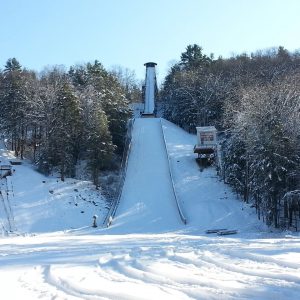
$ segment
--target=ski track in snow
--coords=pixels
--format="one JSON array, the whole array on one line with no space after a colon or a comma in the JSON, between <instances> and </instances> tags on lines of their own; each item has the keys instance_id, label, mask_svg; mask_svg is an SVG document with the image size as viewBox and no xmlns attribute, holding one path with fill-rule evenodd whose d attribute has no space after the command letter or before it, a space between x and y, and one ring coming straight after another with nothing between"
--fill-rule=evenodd
<instances>
[{"instance_id":1,"label":"ski track in snow","mask_svg":"<svg viewBox=\"0 0 300 300\"><path fill-rule=\"evenodd\" d=\"M134 133L128 169L130 176L125 184L120 206L112 227L94 229L90 228L90 215L84 218L77 208L70 213L67 221L81 217L78 229L64 228L64 222L54 222L52 215L63 209L63 205L75 198L74 183L57 184L51 181L46 190L41 190L43 176L34 173L26 179L26 185L38 184L35 188L36 195L31 198L22 185L15 182L21 179L17 173L25 173L27 166L20 166L13 177L16 195L13 202L16 221L19 228L36 229L16 236L0 238L0 298L5 300L30 299L160 299L298 299L300 292L300 234L272 232L258 221L254 211L240 201L217 177L213 168L199 172L192 150L196 136L188 134L167 121L163 121L171 167L178 195L188 222L186 226L181 223L167 183L169 179L161 142L157 141L160 134L157 121L142 119L135 123ZM205 235L205 229L221 227L240 230L237 235L229 236ZM50 184L55 190L54 194L49 194ZM56 209L54 205L69 199ZM83 186L88 196L88 186L84 182ZM80 188L80 182L76 182L76 187ZM41 222L47 216L48 222ZM160 210L154 210L158 205Z\"/></svg>"},{"instance_id":2,"label":"ski track in snow","mask_svg":"<svg viewBox=\"0 0 300 300\"><path fill-rule=\"evenodd\" d=\"M28 238L20 237L5 239L7 246L5 250L1 245L1 253L6 252L6 257L0 257L1 267L14 275L14 288L9 289L10 295L5 299L16 299L18 290L30 294L32 299L192 299L284 299L287 295L292 299L296 299L300 291L300 264L294 261L293 253L299 258L300 241L294 238L258 239L249 239L178 235L173 234L135 235L110 235L96 236L86 235L78 237L63 234L59 236L35 236ZM9 282L10 276L6 277L4 272L0 272L0 282ZM22 252L12 249L17 246L23 248ZM11 270L17 266L17 270Z\"/></svg>"}]
</instances>

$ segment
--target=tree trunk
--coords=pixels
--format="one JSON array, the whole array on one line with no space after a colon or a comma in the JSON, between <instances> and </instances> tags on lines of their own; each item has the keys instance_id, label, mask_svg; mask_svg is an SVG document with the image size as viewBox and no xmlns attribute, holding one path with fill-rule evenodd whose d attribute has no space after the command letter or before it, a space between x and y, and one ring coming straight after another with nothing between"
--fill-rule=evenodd
<instances>
[{"instance_id":1,"label":"tree trunk","mask_svg":"<svg viewBox=\"0 0 300 300\"><path fill-rule=\"evenodd\" d=\"M21 132L20 147L20 158L23 159L24 159L25 142L25 130L23 124L21 127Z\"/></svg>"},{"instance_id":2,"label":"tree trunk","mask_svg":"<svg viewBox=\"0 0 300 300\"><path fill-rule=\"evenodd\" d=\"M61 164L61 181L64 181L65 179L65 160L63 157Z\"/></svg>"},{"instance_id":3,"label":"tree trunk","mask_svg":"<svg viewBox=\"0 0 300 300\"><path fill-rule=\"evenodd\" d=\"M32 140L33 146L33 161L36 162L36 151L37 135L37 128L35 124L34 126L33 141Z\"/></svg>"}]
</instances>

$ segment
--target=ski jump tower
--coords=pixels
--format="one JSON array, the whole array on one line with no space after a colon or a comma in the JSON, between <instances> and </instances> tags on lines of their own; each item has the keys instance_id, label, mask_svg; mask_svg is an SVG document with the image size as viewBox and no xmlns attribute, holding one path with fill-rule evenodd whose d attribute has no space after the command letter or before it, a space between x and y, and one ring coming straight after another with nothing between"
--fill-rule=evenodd
<instances>
[{"instance_id":1,"label":"ski jump tower","mask_svg":"<svg viewBox=\"0 0 300 300\"><path fill-rule=\"evenodd\" d=\"M153 62L149 62L144 64L146 67L146 73L145 84L143 88L144 112L143 110L142 117L153 117L155 114L155 99L157 92L157 84L156 80L155 67L157 64Z\"/></svg>"}]
</instances>

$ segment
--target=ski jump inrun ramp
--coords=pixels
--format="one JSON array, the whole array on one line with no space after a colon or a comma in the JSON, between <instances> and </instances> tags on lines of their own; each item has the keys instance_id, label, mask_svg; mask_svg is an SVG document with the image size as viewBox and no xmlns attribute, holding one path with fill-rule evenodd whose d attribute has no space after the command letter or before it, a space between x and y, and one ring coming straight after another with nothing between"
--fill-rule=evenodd
<instances>
[{"instance_id":1,"label":"ski jump inrun ramp","mask_svg":"<svg viewBox=\"0 0 300 300\"><path fill-rule=\"evenodd\" d=\"M131 148L129 156L127 171L119 206L116 213L112 228L118 228L118 231L134 233L143 232L158 232L167 231L183 225L179 215L169 171L168 159L160 119L154 118L139 118L135 120L132 135Z\"/></svg>"}]
</instances>

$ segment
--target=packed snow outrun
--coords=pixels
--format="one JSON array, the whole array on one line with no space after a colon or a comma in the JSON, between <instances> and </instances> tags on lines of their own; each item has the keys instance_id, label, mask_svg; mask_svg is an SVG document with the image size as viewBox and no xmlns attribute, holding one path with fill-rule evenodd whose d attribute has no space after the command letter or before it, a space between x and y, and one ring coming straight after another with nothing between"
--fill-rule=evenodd
<instances>
[{"instance_id":1,"label":"packed snow outrun","mask_svg":"<svg viewBox=\"0 0 300 300\"><path fill-rule=\"evenodd\" d=\"M154 118L137 118L134 123L125 180L120 201L110 227L101 226L108 211L104 197L89 181L70 179L63 182L53 176L47 177L35 171L28 162L13 166L13 173L7 182L1 178L1 204L0 215L2 235L0 239L0 300L27 299L207 299L300 299L300 238L299 233L276 231L257 219L255 209L246 204L222 182L213 166L200 170L193 153L196 137L164 119ZM2 163L15 158L2 141L0 154ZM206 230L221 228L238 231L233 235L221 236L215 233L207 234ZM94 214L98 216L98 228L93 228L92 222ZM186 220L184 224L179 209Z\"/></svg>"}]
</instances>

